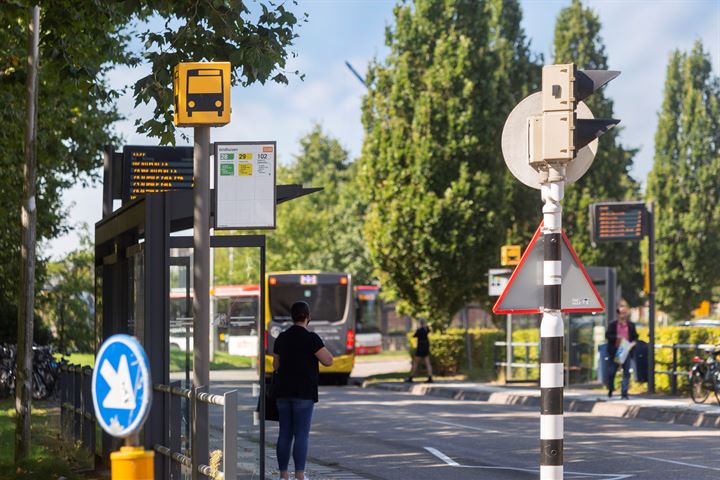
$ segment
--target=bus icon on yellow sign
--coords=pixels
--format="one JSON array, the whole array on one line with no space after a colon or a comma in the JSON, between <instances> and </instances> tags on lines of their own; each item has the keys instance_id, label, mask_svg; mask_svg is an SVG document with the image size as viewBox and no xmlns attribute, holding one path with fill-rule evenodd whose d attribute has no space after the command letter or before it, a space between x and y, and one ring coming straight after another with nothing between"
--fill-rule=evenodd
<instances>
[{"instance_id":1,"label":"bus icon on yellow sign","mask_svg":"<svg viewBox=\"0 0 720 480\"><path fill-rule=\"evenodd\" d=\"M195 62L178 64L174 70L173 82L174 92L174 124L179 127L196 126L221 126L230 122L230 62Z\"/></svg>"}]
</instances>

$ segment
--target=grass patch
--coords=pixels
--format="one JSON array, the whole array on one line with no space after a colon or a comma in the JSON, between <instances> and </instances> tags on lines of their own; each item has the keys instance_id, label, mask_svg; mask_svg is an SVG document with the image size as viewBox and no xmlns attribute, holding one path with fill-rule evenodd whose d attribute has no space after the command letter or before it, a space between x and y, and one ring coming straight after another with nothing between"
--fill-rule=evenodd
<instances>
[{"instance_id":1,"label":"grass patch","mask_svg":"<svg viewBox=\"0 0 720 480\"><path fill-rule=\"evenodd\" d=\"M246 357L231 355L225 352L215 352L214 359L210 364L210 370L244 369L251 368L252 364L251 357ZM170 349L170 372L180 372L185 370L186 352L176 349ZM192 352L189 353L190 368L192 371L193 356Z\"/></svg>"},{"instance_id":2,"label":"grass patch","mask_svg":"<svg viewBox=\"0 0 720 480\"><path fill-rule=\"evenodd\" d=\"M408 351L384 351L378 354L362 355L357 355L355 358L356 362L370 362L379 361L394 360L411 359L410 355Z\"/></svg>"},{"instance_id":3,"label":"grass patch","mask_svg":"<svg viewBox=\"0 0 720 480\"><path fill-rule=\"evenodd\" d=\"M221 370L251 368L252 364L251 358L231 355L225 352L216 352L214 359L210 364L210 370ZM170 371L175 372L184 371L185 367L186 353L177 349L170 349ZM94 354L90 353L74 353L64 357L70 364L79 364L82 366L88 366L93 367L95 358ZM59 361L63 358L62 354L55 354L55 358ZM192 370L192 361L193 355L190 351L190 367Z\"/></svg>"},{"instance_id":4,"label":"grass patch","mask_svg":"<svg viewBox=\"0 0 720 480\"><path fill-rule=\"evenodd\" d=\"M365 378L365 381L372 382L403 382L408 377L409 372L395 372L372 375ZM433 381L444 381L449 382L468 381L467 377L464 375L456 375L452 376L433 376ZM421 383L425 381L427 377L427 374L423 372L414 377L414 381L417 383Z\"/></svg>"},{"instance_id":5,"label":"grass patch","mask_svg":"<svg viewBox=\"0 0 720 480\"><path fill-rule=\"evenodd\" d=\"M69 355L63 355L59 353L55 353L54 356L57 361L59 361L64 357L69 364L78 364L82 366L87 366L94 367L95 355L92 353L73 353Z\"/></svg>"},{"instance_id":6,"label":"grass patch","mask_svg":"<svg viewBox=\"0 0 720 480\"><path fill-rule=\"evenodd\" d=\"M21 463L17 469L14 463L15 412L13 399L6 399L0 401L0 469L0 480L16 480L55 479L62 475L69 480L76 480L94 478L83 476L75 472L79 470L90 469L93 465L92 455L85 449L74 445L64 440L60 434L60 410L56 403L44 401L33 401L31 424L31 453L29 459Z\"/></svg>"}]
</instances>

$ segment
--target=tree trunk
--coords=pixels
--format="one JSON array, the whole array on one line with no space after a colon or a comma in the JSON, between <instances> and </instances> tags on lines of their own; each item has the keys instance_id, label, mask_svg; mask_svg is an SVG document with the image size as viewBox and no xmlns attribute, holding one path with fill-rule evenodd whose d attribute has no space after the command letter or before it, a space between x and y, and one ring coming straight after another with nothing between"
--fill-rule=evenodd
<instances>
[{"instance_id":1,"label":"tree trunk","mask_svg":"<svg viewBox=\"0 0 720 480\"><path fill-rule=\"evenodd\" d=\"M22 205L21 210L22 232L20 286L18 309L18 331L16 365L16 405L15 460L16 464L30 455L30 423L31 419L33 338L35 282L36 212L36 176L37 118L40 7L37 5L31 8L31 19L29 23L27 73L26 87L27 93L27 119L24 154L25 160L23 172L24 180Z\"/></svg>"}]
</instances>

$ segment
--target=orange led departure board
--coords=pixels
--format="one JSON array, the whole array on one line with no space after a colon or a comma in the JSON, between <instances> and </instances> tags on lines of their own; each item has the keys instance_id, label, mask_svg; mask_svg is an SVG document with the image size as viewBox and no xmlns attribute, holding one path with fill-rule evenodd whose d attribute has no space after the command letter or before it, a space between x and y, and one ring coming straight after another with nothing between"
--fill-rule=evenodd
<instances>
[{"instance_id":1,"label":"orange led departure board","mask_svg":"<svg viewBox=\"0 0 720 480\"><path fill-rule=\"evenodd\" d=\"M132 200L147 193L162 192L183 189L193 189L193 147L130 146L126 146L123 150L124 178L123 201Z\"/></svg>"},{"instance_id":2,"label":"orange led departure board","mask_svg":"<svg viewBox=\"0 0 720 480\"><path fill-rule=\"evenodd\" d=\"M592 230L592 242L613 241L640 241L647 231L647 212L644 202L606 202L593 204L590 211Z\"/></svg>"}]
</instances>

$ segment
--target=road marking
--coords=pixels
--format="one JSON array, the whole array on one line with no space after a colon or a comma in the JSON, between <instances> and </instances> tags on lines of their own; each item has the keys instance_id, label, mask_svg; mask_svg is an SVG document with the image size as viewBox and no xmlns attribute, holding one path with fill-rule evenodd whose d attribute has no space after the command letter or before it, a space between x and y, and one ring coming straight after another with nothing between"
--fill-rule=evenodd
<instances>
[{"instance_id":1,"label":"road marking","mask_svg":"<svg viewBox=\"0 0 720 480\"><path fill-rule=\"evenodd\" d=\"M459 424L451 422L430 419L429 421L435 423L464 428L483 432L484 433L496 434L503 433L496 430L491 430Z\"/></svg>"},{"instance_id":2,"label":"road marking","mask_svg":"<svg viewBox=\"0 0 720 480\"><path fill-rule=\"evenodd\" d=\"M715 471L720 471L720 468L707 466L679 461L666 459L644 455L642 455L642 458L661 462ZM477 427L450 422L429 419L430 422L452 426L479 431L486 433L502 434L503 432L493 430L489 430ZM619 455L635 457L639 456L639 454L614 451L603 448L588 446L579 442L568 446L574 447L600 451L608 453L613 453ZM626 475L624 476L608 477L609 480L618 480L630 477Z\"/></svg>"},{"instance_id":3,"label":"road marking","mask_svg":"<svg viewBox=\"0 0 720 480\"><path fill-rule=\"evenodd\" d=\"M539 474L539 469L534 469L514 467L496 466L484 466L462 465L452 459L451 458L435 448L426 446L424 449L447 464L448 466L462 468L490 470L500 470L515 471L535 474ZM623 474L606 474L577 472L565 472L565 478L568 480L572 479L593 478L597 478L605 480L622 480L630 478L635 475Z\"/></svg>"},{"instance_id":4,"label":"road marking","mask_svg":"<svg viewBox=\"0 0 720 480\"><path fill-rule=\"evenodd\" d=\"M451 466L458 467L462 466L461 465L453 460L443 453L436 449L431 447L424 447L425 449L426 450L438 458L442 460L447 464Z\"/></svg>"},{"instance_id":5,"label":"road marking","mask_svg":"<svg viewBox=\"0 0 720 480\"><path fill-rule=\"evenodd\" d=\"M606 453L612 453L618 455L636 457L640 457L644 459L648 459L666 463L674 464L678 465L710 470L715 471L720 471L720 468L707 466L672 460L655 457L648 456L643 454L640 454L625 452L610 451L606 449L597 447L593 447L585 445L581 443L577 445L582 448L593 450L602 451Z\"/></svg>"}]
</instances>

